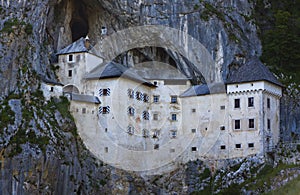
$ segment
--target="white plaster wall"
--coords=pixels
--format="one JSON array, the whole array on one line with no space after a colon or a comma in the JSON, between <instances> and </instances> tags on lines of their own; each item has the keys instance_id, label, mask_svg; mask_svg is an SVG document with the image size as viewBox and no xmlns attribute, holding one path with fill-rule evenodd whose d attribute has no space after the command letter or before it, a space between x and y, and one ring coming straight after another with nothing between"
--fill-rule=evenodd
<instances>
[{"instance_id":1,"label":"white plaster wall","mask_svg":"<svg viewBox=\"0 0 300 195\"><path fill-rule=\"evenodd\" d=\"M89 72L98 66L103 63L103 59L99 57L89 53L85 53L86 65L87 63L86 68L86 72Z\"/></svg>"},{"instance_id":2,"label":"white plaster wall","mask_svg":"<svg viewBox=\"0 0 300 195\"><path fill-rule=\"evenodd\" d=\"M42 82L41 85L41 89L46 100L50 100L52 96L53 97L58 97L62 96L62 86L58 85L53 85L45 83ZM53 91L51 93L51 87L53 87Z\"/></svg>"}]
</instances>

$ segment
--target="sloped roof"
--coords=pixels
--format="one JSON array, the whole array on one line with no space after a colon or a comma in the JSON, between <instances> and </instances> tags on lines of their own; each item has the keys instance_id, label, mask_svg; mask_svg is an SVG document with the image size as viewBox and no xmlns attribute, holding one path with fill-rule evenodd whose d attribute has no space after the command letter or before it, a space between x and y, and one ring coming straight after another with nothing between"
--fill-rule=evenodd
<instances>
[{"instance_id":1,"label":"sloped roof","mask_svg":"<svg viewBox=\"0 0 300 195\"><path fill-rule=\"evenodd\" d=\"M180 95L180 97L186 97L197 96L210 94L210 91L207 85L206 84L202 84L200 85L196 85L191 87Z\"/></svg>"},{"instance_id":2,"label":"sloped roof","mask_svg":"<svg viewBox=\"0 0 300 195\"><path fill-rule=\"evenodd\" d=\"M245 64L240 67L239 67L237 71L232 71L227 80L227 84L240 83L258 81L268 81L274 84L281 86L283 86L264 64L256 57L254 58L253 58Z\"/></svg>"},{"instance_id":3,"label":"sloped roof","mask_svg":"<svg viewBox=\"0 0 300 195\"><path fill-rule=\"evenodd\" d=\"M98 97L90 95L85 95L72 93L71 96L71 100L75 101L86 102L91 103L100 104L100 99L99 101Z\"/></svg>"},{"instance_id":4,"label":"sloped roof","mask_svg":"<svg viewBox=\"0 0 300 195\"><path fill-rule=\"evenodd\" d=\"M85 78L89 80L96 79L114 78L118 77L122 77L126 78L139 82L148 86L156 86L141 77L127 67L125 67L125 66L112 61L107 64L102 66L99 66L93 70L88 74L87 74Z\"/></svg>"},{"instance_id":5,"label":"sloped roof","mask_svg":"<svg viewBox=\"0 0 300 195\"><path fill-rule=\"evenodd\" d=\"M85 52L89 52L87 51L91 48L86 48L85 45L85 38L81 37L81 38L64 48L60 50L57 54L57 55L73 53Z\"/></svg>"},{"instance_id":6,"label":"sloped roof","mask_svg":"<svg viewBox=\"0 0 300 195\"><path fill-rule=\"evenodd\" d=\"M44 83L54 85L58 85L63 86L63 84L59 82L45 78L45 76L42 76L40 75L41 78Z\"/></svg>"}]
</instances>

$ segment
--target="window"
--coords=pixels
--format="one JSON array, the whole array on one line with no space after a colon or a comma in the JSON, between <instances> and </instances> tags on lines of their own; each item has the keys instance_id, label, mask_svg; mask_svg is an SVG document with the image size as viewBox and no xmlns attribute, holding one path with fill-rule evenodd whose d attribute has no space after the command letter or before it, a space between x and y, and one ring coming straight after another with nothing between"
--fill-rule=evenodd
<instances>
[{"instance_id":1,"label":"window","mask_svg":"<svg viewBox=\"0 0 300 195\"><path fill-rule=\"evenodd\" d=\"M110 88L106 88L104 89L99 89L99 96L110 96Z\"/></svg>"},{"instance_id":2,"label":"window","mask_svg":"<svg viewBox=\"0 0 300 195\"><path fill-rule=\"evenodd\" d=\"M196 129L191 129L192 134L193 133L196 133Z\"/></svg>"},{"instance_id":3,"label":"window","mask_svg":"<svg viewBox=\"0 0 300 195\"><path fill-rule=\"evenodd\" d=\"M249 119L249 122L248 127L250 128L254 128L255 124L254 126L254 119Z\"/></svg>"},{"instance_id":4,"label":"window","mask_svg":"<svg viewBox=\"0 0 300 195\"><path fill-rule=\"evenodd\" d=\"M54 87L50 87L50 92L53 92L54 91Z\"/></svg>"},{"instance_id":5,"label":"window","mask_svg":"<svg viewBox=\"0 0 300 195\"><path fill-rule=\"evenodd\" d=\"M267 98L267 108L270 108L270 98Z\"/></svg>"},{"instance_id":6,"label":"window","mask_svg":"<svg viewBox=\"0 0 300 195\"><path fill-rule=\"evenodd\" d=\"M234 120L234 129L240 129L240 120Z\"/></svg>"},{"instance_id":7,"label":"window","mask_svg":"<svg viewBox=\"0 0 300 195\"><path fill-rule=\"evenodd\" d=\"M136 94L136 99L141 101L142 99L143 101L143 94L141 92L137 91Z\"/></svg>"},{"instance_id":8,"label":"window","mask_svg":"<svg viewBox=\"0 0 300 195\"><path fill-rule=\"evenodd\" d=\"M240 108L240 99L234 99L234 108Z\"/></svg>"},{"instance_id":9,"label":"window","mask_svg":"<svg viewBox=\"0 0 300 195\"><path fill-rule=\"evenodd\" d=\"M158 120L158 114L156 113L154 114L153 115L153 120Z\"/></svg>"},{"instance_id":10,"label":"window","mask_svg":"<svg viewBox=\"0 0 300 195\"><path fill-rule=\"evenodd\" d=\"M196 111L196 109L192 109L192 112L195 113Z\"/></svg>"},{"instance_id":11,"label":"window","mask_svg":"<svg viewBox=\"0 0 300 195\"><path fill-rule=\"evenodd\" d=\"M225 126L221 126L220 129L221 130L225 130Z\"/></svg>"},{"instance_id":12,"label":"window","mask_svg":"<svg viewBox=\"0 0 300 195\"><path fill-rule=\"evenodd\" d=\"M177 119L177 115L176 114L172 114L171 116L171 120L174 121L178 120Z\"/></svg>"},{"instance_id":13,"label":"window","mask_svg":"<svg viewBox=\"0 0 300 195\"><path fill-rule=\"evenodd\" d=\"M143 101L145 102L149 102L149 97L145 92L143 95Z\"/></svg>"},{"instance_id":14,"label":"window","mask_svg":"<svg viewBox=\"0 0 300 195\"><path fill-rule=\"evenodd\" d=\"M109 129L105 128L105 132L109 131L107 130Z\"/></svg>"},{"instance_id":15,"label":"window","mask_svg":"<svg viewBox=\"0 0 300 195\"><path fill-rule=\"evenodd\" d=\"M177 131L175 130L171 130L170 133L171 138L176 138L177 134Z\"/></svg>"},{"instance_id":16,"label":"window","mask_svg":"<svg viewBox=\"0 0 300 195\"><path fill-rule=\"evenodd\" d=\"M158 103L159 101L159 96L158 95L154 95L153 97L153 101L154 103Z\"/></svg>"},{"instance_id":17,"label":"window","mask_svg":"<svg viewBox=\"0 0 300 195\"><path fill-rule=\"evenodd\" d=\"M102 114L109 114L110 110L110 107L108 106L104 107L99 107L99 113Z\"/></svg>"},{"instance_id":18,"label":"window","mask_svg":"<svg viewBox=\"0 0 300 195\"><path fill-rule=\"evenodd\" d=\"M86 112L86 108L82 108L82 113L85 114Z\"/></svg>"},{"instance_id":19,"label":"window","mask_svg":"<svg viewBox=\"0 0 300 195\"><path fill-rule=\"evenodd\" d=\"M248 100L248 107L254 107L254 97L249 97Z\"/></svg>"},{"instance_id":20,"label":"window","mask_svg":"<svg viewBox=\"0 0 300 195\"><path fill-rule=\"evenodd\" d=\"M225 145L221 145L220 148L222 150L226 149L226 146Z\"/></svg>"},{"instance_id":21,"label":"window","mask_svg":"<svg viewBox=\"0 0 300 195\"><path fill-rule=\"evenodd\" d=\"M68 77L72 77L72 70L68 70Z\"/></svg>"},{"instance_id":22,"label":"window","mask_svg":"<svg viewBox=\"0 0 300 195\"><path fill-rule=\"evenodd\" d=\"M142 116L144 120L149 120L149 112L145 111L143 111L143 115Z\"/></svg>"},{"instance_id":23,"label":"window","mask_svg":"<svg viewBox=\"0 0 300 195\"><path fill-rule=\"evenodd\" d=\"M74 55L68 55L68 62L73 62L73 58L74 60L73 56Z\"/></svg>"},{"instance_id":24,"label":"window","mask_svg":"<svg viewBox=\"0 0 300 195\"><path fill-rule=\"evenodd\" d=\"M110 89L108 87L107 89L103 89L103 96L110 96Z\"/></svg>"},{"instance_id":25,"label":"window","mask_svg":"<svg viewBox=\"0 0 300 195\"><path fill-rule=\"evenodd\" d=\"M170 150L170 153L174 153L175 151L174 147L173 149L172 147Z\"/></svg>"},{"instance_id":26,"label":"window","mask_svg":"<svg viewBox=\"0 0 300 195\"><path fill-rule=\"evenodd\" d=\"M153 82L156 87L158 84L158 83L159 82L155 81Z\"/></svg>"},{"instance_id":27,"label":"window","mask_svg":"<svg viewBox=\"0 0 300 195\"><path fill-rule=\"evenodd\" d=\"M241 144L236 144L235 147L237 148L241 148Z\"/></svg>"},{"instance_id":28,"label":"window","mask_svg":"<svg viewBox=\"0 0 300 195\"><path fill-rule=\"evenodd\" d=\"M222 110L225 110L225 106L223 105L224 106L220 106L221 111Z\"/></svg>"},{"instance_id":29,"label":"window","mask_svg":"<svg viewBox=\"0 0 300 195\"><path fill-rule=\"evenodd\" d=\"M133 135L134 133L134 127L130 125L127 127L127 132L129 135Z\"/></svg>"},{"instance_id":30,"label":"window","mask_svg":"<svg viewBox=\"0 0 300 195\"><path fill-rule=\"evenodd\" d=\"M149 136L149 131L147 129L143 129L142 132L144 138L150 137Z\"/></svg>"},{"instance_id":31,"label":"window","mask_svg":"<svg viewBox=\"0 0 300 195\"><path fill-rule=\"evenodd\" d=\"M254 143L248 143L248 147L251 148L255 147L254 146Z\"/></svg>"},{"instance_id":32,"label":"window","mask_svg":"<svg viewBox=\"0 0 300 195\"><path fill-rule=\"evenodd\" d=\"M270 130L271 128L271 123L270 119L267 119L267 129Z\"/></svg>"},{"instance_id":33,"label":"window","mask_svg":"<svg viewBox=\"0 0 300 195\"><path fill-rule=\"evenodd\" d=\"M177 103L177 96L171 96L171 103Z\"/></svg>"},{"instance_id":34,"label":"window","mask_svg":"<svg viewBox=\"0 0 300 195\"><path fill-rule=\"evenodd\" d=\"M108 154L108 147L106 147L104 149L106 154L107 152Z\"/></svg>"},{"instance_id":35,"label":"window","mask_svg":"<svg viewBox=\"0 0 300 195\"><path fill-rule=\"evenodd\" d=\"M160 130L155 130L153 134L153 138L158 138L160 132L158 131Z\"/></svg>"},{"instance_id":36,"label":"window","mask_svg":"<svg viewBox=\"0 0 300 195\"><path fill-rule=\"evenodd\" d=\"M128 113L130 116L134 116L135 112L135 109L134 108L130 106L129 108L128 106Z\"/></svg>"},{"instance_id":37,"label":"window","mask_svg":"<svg viewBox=\"0 0 300 195\"><path fill-rule=\"evenodd\" d=\"M154 149L158 150L159 148L159 144L155 144L154 147Z\"/></svg>"},{"instance_id":38,"label":"window","mask_svg":"<svg viewBox=\"0 0 300 195\"><path fill-rule=\"evenodd\" d=\"M192 152L197 151L197 147L191 147L191 151L194 151Z\"/></svg>"},{"instance_id":39,"label":"window","mask_svg":"<svg viewBox=\"0 0 300 195\"><path fill-rule=\"evenodd\" d=\"M134 99L134 91L132 89L128 89L128 97L132 99Z\"/></svg>"}]
</instances>

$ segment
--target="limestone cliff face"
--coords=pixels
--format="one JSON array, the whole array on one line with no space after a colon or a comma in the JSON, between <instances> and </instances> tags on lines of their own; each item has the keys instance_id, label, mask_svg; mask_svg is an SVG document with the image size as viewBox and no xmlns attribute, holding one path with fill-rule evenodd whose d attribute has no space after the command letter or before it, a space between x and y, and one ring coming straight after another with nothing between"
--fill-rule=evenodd
<instances>
[{"instance_id":1,"label":"limestone cliff face","mask_svg":"<svg viewBox=\"0 0 300 195\"><path fill-rule=\"evenodd\" d=\"M52 63L56 61L55 53L60 49L80 37L88 35L95 44L100 40L100 31L102 26L106 27L109 34L131 26L150 24L166 25L186 32L203 44L221 66L222 75L225 79L231 65L239 65L234 56L249 58L261 54L261 45L256 33L256 27L252 18L253 2L245 0L218 1L210 0L206 1L152 0L45 0L41 1L37 0L30 1L24 0L2 0L0 4L0 96L1 130L0 155L1 165L0 194L70 194L125 193L142 194L151 193L160 194L176 192L180 194L192 192L187 181L195 182L191 176L185 172L185 166L178 170L162 176L143 176L118 170L95 160L82 144L76 132L72 117L65 113L68 105L62 100L45 101L37 90L41 77L55 79L54 68ZM149 59L164 59L169 63L194 76L200 73L194 73L189 62L176 53L160 49L139 49L130 52L136 55L138 60ZM121 58L129 62L129 53L124 53Z\"/></svg>"}]
</instances>

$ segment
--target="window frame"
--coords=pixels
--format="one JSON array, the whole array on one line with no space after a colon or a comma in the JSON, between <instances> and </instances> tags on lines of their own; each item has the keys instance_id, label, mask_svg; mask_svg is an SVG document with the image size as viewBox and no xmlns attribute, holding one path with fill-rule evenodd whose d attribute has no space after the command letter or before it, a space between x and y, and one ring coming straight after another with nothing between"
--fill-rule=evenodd
<instances>
[{"instance_id":1,"label":"window frame","mask_svg":"<svg viewBox=\"0 0 300 195\"><path fill-rule=\"evenodd\" d=\"M236 98L235 100L234 98L234 108L237 109L242 107L240 105L241 101L240 103L240 98Z\"/></svg>"},{"instance_id":2,"label":"window frame","mask_svg":"<svg viewBox=\"0 0 300 195\"><path fill-rule=\"evenodd\" d=\"M248 128L250 129L254 129L255 127L255 119L253 118L249 119L248 120Z\"/></svg>"},{"instance_id":3,"label":"window frame","mask_svg":"<svg viewBox=\"0 0 300 195\"><path fill-rule=\"evenodd\" d=\"M172 113L171 116L171 121L177 121L177 114L176 113Z\"/></svg>"},{"instance_id":4,"label":"window frame","mask_svg":"<svg viewBox=\"0 0 300 195\"><path fill-rule=\"evenodd\" d=\"M160 96L158 95L153 95L153 103L159 103Z\"/></svg>"},{"instance_id":5,"label":"window frame","mask_svg":"<svg viewBox=\"0 0 300 195\"><path fill-rule=\"evenodd\" d=\"M178 97L176 95L172 95L171 98L171 99L170 103L173 104L177 104L178 102Z\"/></svg>"},{"instance_id":6,"label":"window frame","mask_svg":"<svg viewBox=\"0 0 300 195\"><path fill-rule=\"evenodd\" d=\"M242 144L240 142L239 144L235 144L235 148L237 149L241 149L242 148Z\"/></svg>"},{"instance_id":7,"label":"window frame","mask_svg":"<svg viewBox=\"0 0 300 195\"><path fill-rule=\"evenodd\" d=\"M234 130L241 130L241 120L239 119L235 119L234 122ZM238 129L237 127L238 125ZM238 123L237 124L237 122L238 122Z\"/></svg>"},{"instance_id":8,"label":"window frame","mask_svg":"<svg viewBox=\"0 0 300 195\"><path fill-rule=\"evenodd\" d=\"M254 106L254 97L248 97L248 106L249 108L253 108Z\"/></svg>"}]
</instances>

